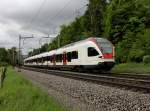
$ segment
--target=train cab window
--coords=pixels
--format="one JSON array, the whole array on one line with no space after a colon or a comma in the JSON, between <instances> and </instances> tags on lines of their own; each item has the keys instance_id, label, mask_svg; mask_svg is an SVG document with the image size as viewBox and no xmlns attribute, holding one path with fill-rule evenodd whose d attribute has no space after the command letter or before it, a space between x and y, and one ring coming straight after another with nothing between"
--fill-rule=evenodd
<instances>
[{"instance_id":1,"label":"train cab window","mask_svg":"<svg viewBox=\"0 0 150 111\"><path fill-rule=\"evenodd\" d=\"M74 51L73 50L71 59L78 59L78 51Z\"/></svg>"},{"instance_id":2,"label":"train cab window","mask_svg":"<svg viewBox=\"0 0 150 111\"><path fill-rule=\"evenodd\" d=\"M67 55L67 61L70 62L71 62L71 52L68 52Z\"/></svg>"},{"instance_id":3,"label":"train cab window","mask_svg":"<svg viewBox=\"0 0 150 111\"><path fill-rule=\"evenodd\" d=\"M95 56L99 55L99 54L95 48L93 47L88 47L88 57Z\"/></svg>"}]
</instances>

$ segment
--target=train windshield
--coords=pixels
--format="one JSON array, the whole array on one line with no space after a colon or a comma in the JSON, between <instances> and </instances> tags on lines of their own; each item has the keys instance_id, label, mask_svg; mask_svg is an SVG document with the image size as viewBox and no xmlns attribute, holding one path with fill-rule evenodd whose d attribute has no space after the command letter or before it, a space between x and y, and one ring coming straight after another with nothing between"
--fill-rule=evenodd
<instances>
[{"instance_id":1,"label":"train windshield","mask_svg":"<svg viewBox=\"0 0 150 111\"><path fill-rule=\"evenodd\" d=\"M97 41L98 45L103 53L112 53L113 51L113 47L111 43L106 39L101 38L97 38Z\"/></svg>"}]
</instances>

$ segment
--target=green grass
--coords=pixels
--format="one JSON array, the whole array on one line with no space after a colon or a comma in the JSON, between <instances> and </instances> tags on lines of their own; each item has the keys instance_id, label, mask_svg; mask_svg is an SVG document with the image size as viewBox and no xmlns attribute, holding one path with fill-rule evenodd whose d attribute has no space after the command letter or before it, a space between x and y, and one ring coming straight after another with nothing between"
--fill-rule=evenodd
<instances>
[{"instance_id":1,"label":"green grass","mask_svg":"<svg viewBox=\"0 0 150 111\"><path fill-rule=\"evenodd\" d=\"M15 71L10 68L8 68L7 76L5 81L4 82L4 87L0 89L0 111L67 111L67 109L63 107L56 102L53 97L49 97L47 93L40 90L41 89L33 85L21 75L19 74Z\"/></svg>"},{"instance_id":2,"label":"green grass","mask_svg":"<svg viewBox=\"0 0 150 111\"><path fill-rule=\"evenodd\" d=\"M126 63L124 64L120 64L115 66L112 70L112 72L119 73L130 73L145 74L150 74L150 64L135 63Z\"/></svg>"}]
</instances>

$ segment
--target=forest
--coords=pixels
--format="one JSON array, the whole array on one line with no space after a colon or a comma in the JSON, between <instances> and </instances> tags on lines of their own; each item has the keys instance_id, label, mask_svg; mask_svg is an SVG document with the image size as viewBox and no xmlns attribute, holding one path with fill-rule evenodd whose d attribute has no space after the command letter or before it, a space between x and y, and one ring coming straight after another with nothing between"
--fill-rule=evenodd
<instances>
[{"instance_id":1,"label":"forest","mask_svg":"<svg viewBox=\"0 0 150 111\"><path fill-rule=\"evenodd\" d=\"M18 55L17 48L16 47L12 47L11 49L0 48L0 66L3 65L9 65L7 64L13 65L18 64Z\"/></svg>"},{"instance_id":2,"label":"forest","mask_svg":"<svg viewBox=\"0 0 150 111\"><path fill-rule=\"evenodd\" d=\"M40 51L40 53L54 49L59 48L57 44L58 38L60 41L60 47L70 43L74 42L91 37L101 37L106 38L112 42L114 44L116 53L116 55L115 53L116 63L139 62L148 61L150 61L150 7L150 0L97 0L89 0L89 4L88 4L86 12L82 16L75 18L75 20L68 25L65 25L65 24L61 26L60 34L50 43L49 44L45 44L39 48L34 50L30 52L28 56L37 55Z\"/></svg>"}]
</instances>

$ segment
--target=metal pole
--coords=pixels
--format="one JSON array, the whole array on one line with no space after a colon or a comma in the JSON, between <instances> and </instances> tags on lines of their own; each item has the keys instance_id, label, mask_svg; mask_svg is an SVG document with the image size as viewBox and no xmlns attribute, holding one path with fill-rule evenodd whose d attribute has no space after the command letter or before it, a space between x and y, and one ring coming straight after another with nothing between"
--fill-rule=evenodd
<instances>
[{"instance_id":1,"label":"metal pole","mask_svg":"<svg viewBox=\"0 0 150 111\"><path fill-rule=\"evenodd\" d=\"M13 68L14 70L15 62L15 49L13 47L12 51L13 49L13 61L12 62Z\"/></svg>"},{"instance_id":2,"label":"metal pole","mask_svg":"<svg viewBox=\"0 0 150 111\"><path fill-rule=\"evenodd\" d=\"M18 70L20 73L21 69L20 71L21 61L21 39L25 39L34 38L33 34L31 37L22 37L20 34L19 36L19 45L18 58Z\"/></svg>"},{"instance_id":3,"label":"metal pole","mask_svg":"<svg viewBox=\"0 0 150 111\"><path fill-rule=\"evenodd\" d=\"M60 38L58 34L58 49L60 46Z\"/></svg>"},{"instance_id":4,"label":"metal pole","mask_svg":"<svg viewBox=\"0 0 150 111\"><path fill-rule=\"evenodd\" d=\"M19 35L19 44L18 57L18 72L22 71L20 69L20 54L21 42L21 35Z\"/></svg>"}]
</instances>

